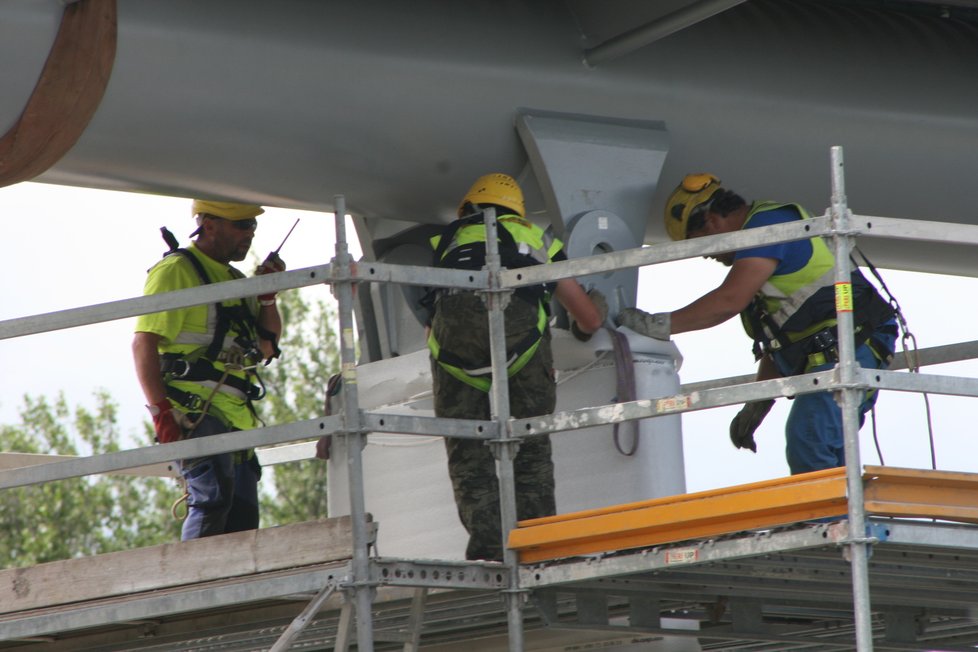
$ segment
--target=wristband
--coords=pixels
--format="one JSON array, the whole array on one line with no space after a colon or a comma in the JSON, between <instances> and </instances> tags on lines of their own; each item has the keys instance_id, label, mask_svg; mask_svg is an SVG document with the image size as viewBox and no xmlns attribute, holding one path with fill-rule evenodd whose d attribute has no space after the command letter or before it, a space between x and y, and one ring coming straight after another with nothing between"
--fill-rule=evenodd
<instances>
[{"instance_id":1,"label":"wristband","mask_svg":"<svg viewBox=\"0 0 978 652\"><path fill-rule=\"evenodd\" d=\"M154 418L165 412L172 410L172 405L167 398L156 403L146 406L150 414Z\"/></svg>"},{"instance_id":2,"label":"wristband","mask_svg":"<svg viewBox=\"0 0 978 652\"><path fill-rule=\"evenodd\" d=\"M272 306L276 304L275 295L271 295L270 298L259 297L259 304L262 306Z\"/></svg>"}]
</instances>

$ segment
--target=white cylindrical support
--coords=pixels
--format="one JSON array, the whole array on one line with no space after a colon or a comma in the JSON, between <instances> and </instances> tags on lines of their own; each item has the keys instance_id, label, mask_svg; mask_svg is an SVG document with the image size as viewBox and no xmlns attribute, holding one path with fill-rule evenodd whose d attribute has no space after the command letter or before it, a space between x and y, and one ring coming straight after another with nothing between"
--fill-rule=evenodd
<instances>
[{"instance_id":1,"label":"white cylindrical support","mask_svg":"<svg viewBox=\"0 0 978 652\"><path fill-rule=\"evenodd\" d=\"M681 416L677 414L620 424L616 444L613 425L605 425L551 435L553 443L558 514L579 511L685 493L685 482ZM606 330L599 330L587 344L578 342L566 332L556 330L553 344L555 362L560 366L558 373L557 412L614 403L618 400L616 384L619 371L611 354L612 342ZM627 329L621 329L627 336L631 351L631 370L622 371L634 374L635 399L653 399L674 396L680 392L678 369L682 359L675 344L642 336Z\"/></svg>"},{"instance_id":2,"label":"white cylindrical support","mask_svg":"<svg viewBox=\"0 0 978 652\"><path fill-rule=\"evenodd\" d=\"M857 651L871 652L873 648L871 621L868 563L870 541L867 536L859 443L859 422L858 411L864 390L853 386L857 377L856 347L854 335L853 302L850 259L851 237L848 233L850 226L850 218L844 188L844 164L842 148L836 145L831 151L832 175L832 192L831 215L836 234L833 238L835 261L837 336L839 351L838 371L841 388L834 393L841 408L847 476L849 532Z\"/></svg>"}]
</instances>

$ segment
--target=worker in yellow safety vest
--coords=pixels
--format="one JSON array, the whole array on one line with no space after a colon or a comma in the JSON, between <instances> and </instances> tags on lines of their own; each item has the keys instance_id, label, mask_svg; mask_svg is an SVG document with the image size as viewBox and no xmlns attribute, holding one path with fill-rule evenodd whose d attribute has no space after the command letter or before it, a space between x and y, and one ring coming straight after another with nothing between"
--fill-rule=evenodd
<instances>
[{"instance_id":1,"label":"worker in yellow safety vest","mask_svg":"<svg viewBox=\"0 0 978 652\"><path fill-rule=\"evenodd\" d=\"M651 337L666 340L673 334L713 327L740 313L747 334L754 340L754 353L759 362L758 381L831 368L838 360L834 256L821 237L755 247L711 256L731 269L720 286L677 311L650 314L634 308L625 308L617 318L619 324ZM722 187L719 179L710 174L688 174L668 198L665 210L665 229L673 241L811 219L797 203L747 202L735 192ZM786 456L792 475L845 465L841 412L830 391L795 396L786 425ZM857 362L865 368L884 368L892 357L897 329L893 308L856 267L851 275ZM773 399L748 403L732 421L729 435L735 447L756 451L754 433L773 405ZM866 392L859 408L860 419L875 404L876 392Z\"/></svg>"},{"instance_id":2,"label":"worker in yellow safety vest","mask_svg":"<svg viewBox=\"0 0 978 652\"><path fill-rule=\"evenodd\" d=\"M263 295L143 315L137 319L133 344L134 365L153 420L157 441L161 443L259 427L253 403L265 394L256 366L277 357L282 325L274 293ZM257 227L257 217L265 211L257 205L195 199L191 207L197 223L194 242L183 250L170 235L171 250L148 273L143 294L150 295L241 278L245 276L229 263L245 259ZM181 474L186 483L188 512L181 534L184 540L259 527L257 483L262 473L253 449L179 461ZM286 267L276 253L260 264L255 274L277 273Z\"/></svg>"}]
</instances>

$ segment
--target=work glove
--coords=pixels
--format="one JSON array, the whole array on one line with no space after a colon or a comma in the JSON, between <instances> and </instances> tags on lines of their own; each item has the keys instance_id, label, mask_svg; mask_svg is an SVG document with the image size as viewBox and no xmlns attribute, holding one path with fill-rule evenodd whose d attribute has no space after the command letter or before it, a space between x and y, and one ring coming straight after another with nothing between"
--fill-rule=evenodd
<instances>
[{"instance_id":1,"label":"work glove","mask_svg":"<svg viewBox=\"0 0 978 652\"><path fill-rule=\"evenodd\" d=\"M661 340L669 340L671 333L671 313L664 312L651 314L636 308L625 308L618 315L616 319L617 324L628 328L642 335Z\"/></svg>"},{"instance_id":2,"label":"work glove","mask_svg":"<svg viewBox=\"0 0 978 652\"><path fill-rule=\"evenodd\" d=\"M593 288L587 292L588 296L598 311L602 325L606 321L608 313L608 306L607 301L603 294L595 288ZM571 333L579 340L583 342L589 341L593 334L591 333L586 333L580 329L576 321L572 317L570 327Z\"/></svg>"},{"instance_id":3,"label":"work glove","mask_svg":"<svg viewBox=\"0 0 978 652\"><path fill-rule=\"evenodd\" d=\"M286 271L286 266L284 262L274 250L266 258L255 270L255 275L261 275ZM264 305L268 305L275 300L276 293L263 294L258 296L259 301Z\"/></svg>"},{"instance_id":4,"label":"work glove","mask_svg":"<svg viewBox=\"0 0 978 652\"><path fill-rule=\"evenodd\" d=\"M756 453L757 448L753 435L775 403L773 399L746 403L730 423L730 438L736 449L746 448Z\"/></svg>"},{"instance_id":5,"label":"work glove","mask_svg":"<svg viewBox=\"0 0 978 652\"><path fill-rule=\"evenodd\" d=\"M183 414L174 411L168 399L163 400L150 406L157 442L162 444L174 442L183 439L184 433L182 425L186 425L186 418Z\"/></svg>"}]
</instances>

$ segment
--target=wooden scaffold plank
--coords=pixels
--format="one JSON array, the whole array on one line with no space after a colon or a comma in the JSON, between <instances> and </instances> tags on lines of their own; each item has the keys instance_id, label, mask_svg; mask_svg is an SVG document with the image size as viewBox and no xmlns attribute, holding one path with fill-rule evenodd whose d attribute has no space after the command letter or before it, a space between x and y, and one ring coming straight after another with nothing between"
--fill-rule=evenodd
<instances>
[{"instance_id":1,"label":"wooden scaffold plank","mask_svg":"<svg viewBox=\"0 0 978 652\"><path fill-rule=\"evenodd\" d=\"M32 567L0 570L0 615L9 613L230 578L302 566L349 559L352 548L352 536L349 516L235 533L74 559L51 562Z\"/></svg>"}]
</instances>

